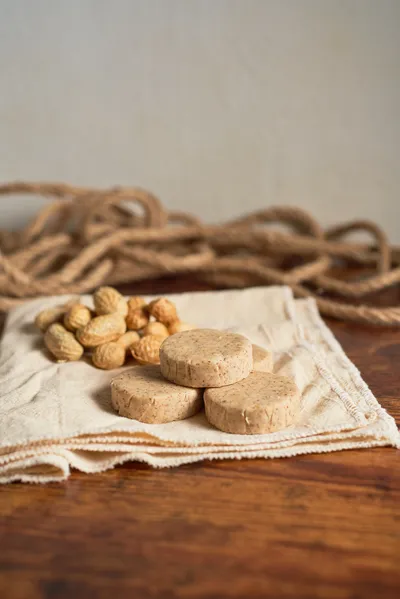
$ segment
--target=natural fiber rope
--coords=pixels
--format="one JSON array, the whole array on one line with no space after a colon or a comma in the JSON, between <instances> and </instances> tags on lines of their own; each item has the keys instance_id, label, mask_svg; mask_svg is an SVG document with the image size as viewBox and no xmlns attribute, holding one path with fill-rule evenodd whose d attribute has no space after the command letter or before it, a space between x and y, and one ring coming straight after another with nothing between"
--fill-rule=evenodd
<instances>
[{"instance_id":1,"label":"natural fiber rope","mask_svg":"<svg viewBox=\"0 0 400 599\"><path fill-rule=\"evenodd\" d=\"M0 196L15 194L35 194L54 200L43 208L29 225L20 231L0 231L0 311L6 311L29 298L46 295L85 293L104 283L113 285L183 273L196 273L197 278L219 287L242 287L264 284L288 284L299 297L314 296L321 313L341 319L383 325L400 325L400 307L382 308L368 305L352 304L319 296L326 291L344 297L358 298L400 283L400 248L391 248L383 231L374 223L359 221L337 226L324 232L312 216L299 208L273 207L219 226L205 225L189 213L167 212L156 196L138 188L88 189L59 184L27 183L16 182L0 186ZM336 260L368 269L368 276L356 281L344 281L328 273ZM355 231L368 232L374 241L370 245L347 242L344 238ZM138 204L142 211L140 215L134 213L124 204L128 201ZM289 233L269 228L271 222L291 228ZM294 257L296 265L289 270L286 263Z\"/></svg>"}]
</instances>

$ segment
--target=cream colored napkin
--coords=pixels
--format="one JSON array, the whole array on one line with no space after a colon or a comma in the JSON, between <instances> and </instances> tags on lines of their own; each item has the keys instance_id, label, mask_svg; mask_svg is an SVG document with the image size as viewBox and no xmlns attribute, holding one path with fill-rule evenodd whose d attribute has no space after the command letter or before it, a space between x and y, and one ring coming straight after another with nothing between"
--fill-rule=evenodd
<instances>
[{"instance_id":1,"label":"cream colored napkin","mask_svg":"<svg viewBox=\"0 0 400 599\"><path fill-rule=\"evenodd\" d=\"M202 327L227 329L245 334L252 342L274 351L274 372L293 377L302 393L301 413L296 425L281 431L265 435L235 435L221 432L208 424L203 413L184 421L160 425L150 425L121 417L114 412L110 403L110 380L118 371L106 372L95 369L88 361L58 364L51 361L44 351L41 337L32 324L37 311L60 303L59 297L34 300L9 313L0 349L0 482L20 481L35 482L59 481L69 477L71 467L88 473L102 471L129 460L143 461L155 467L170 467L206 459L287 457L305 453L318 453L346 449L400 444L400 435L394 421L379 404L318 314L314 300L293 300L290 289L285 287L269 287L235 291L189 293L171 296L176 303L182 319Z\"/></svg>"}]
</instances>

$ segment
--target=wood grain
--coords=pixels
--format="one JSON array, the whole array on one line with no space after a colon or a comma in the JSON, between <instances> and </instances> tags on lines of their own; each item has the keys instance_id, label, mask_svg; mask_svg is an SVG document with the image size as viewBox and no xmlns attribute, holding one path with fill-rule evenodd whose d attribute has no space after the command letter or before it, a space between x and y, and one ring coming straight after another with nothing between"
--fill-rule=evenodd
<instances>
[{"instance_id":1,"label":"wood grain","mask_svg":"<svg viewBox=\"0 0 400 599\"><path fill-rule=\"evenodd\" d=\"M140 599L167 598L216 599L225 597L253 599L270 598L394 598L400 595L399 557L400 551L400 473L399 452L389 447L273 460L207 462L168 470L154 470L144 465L128 464L105 473L90 476L75 472L66 483L41 486L14 484L0 487L1 544L0 561L0 596L9 599L52 599L131 598ZM379 329L328 321L329 325L384 407L400 421L400 331ZM150 285L153 292L203 287L192 281L164 282ZM149 286L135 286L134 292L148 292Z\"/></svg>"}]
</instances>

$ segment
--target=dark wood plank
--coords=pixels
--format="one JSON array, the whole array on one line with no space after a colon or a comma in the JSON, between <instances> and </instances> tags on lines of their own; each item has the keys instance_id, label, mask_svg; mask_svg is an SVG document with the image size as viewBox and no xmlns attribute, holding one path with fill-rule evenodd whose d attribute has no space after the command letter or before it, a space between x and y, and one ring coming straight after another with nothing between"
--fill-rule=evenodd
<instances>
[{"instance_id":1,"label":"dark wood plank","mask_svg":"<svg viewBox=\"0 0 400 599\"><path fill-rule=\"evenodd\" d=\"M0 561L0 596L9 599L82 599L110 597L218 599L224 597L253 599L287 597L305 598L316 597L356 599L400 596L400 582L398 560L400 553L400 473L399 451L389 448L270 460L209 462L167 470L154 470L143 465L129 464L98 475L73 474L66 483L41 486L17 484L0 487L1 544ZM398 367L400 355L400 332L329 321L329 325L384 407L400 421L400 377ZM194 281L163 281L135 286L135 292L166 292L186 288L205 288Z\"/></svg>"}]
</instances>

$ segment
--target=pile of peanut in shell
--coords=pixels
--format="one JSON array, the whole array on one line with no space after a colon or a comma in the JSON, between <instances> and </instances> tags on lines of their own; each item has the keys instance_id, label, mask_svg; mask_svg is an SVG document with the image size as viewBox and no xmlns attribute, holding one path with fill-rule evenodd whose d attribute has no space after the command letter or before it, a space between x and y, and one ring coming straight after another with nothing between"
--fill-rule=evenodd
<instances>
[{"instance_id":1,"label":"pile of peanut in shell","mask_svg":"<svg viewBox=\"0 0 400 599\"><path fill-rule=\"evenodd\" d=\"M58 362L76 361L82 358L85 352L90 354L93 365L99 368L108 370L122 367L131 355L139 364L159 364L159 353L160 347L165 338L176 333L194 328L194 326L180 321L174 304L164 296L148 303L141 297L132 297L127 300L113 287L101 287L93 295L94 310L85 305L77 297L65 304L42 311L35 317L35 324L44 334L44 343L47 349Z\"/></svg>"},{"instance_id":2,"label":"pile of peanut in shell","mask_svg":"<svg viewBox=\"0 0 400 599\"><path fill-rule=\"evenodd\" d=\"M250 340L239 334L209 329L196 329L178 333L165 339L160 347L160 365L135 366L114 377L111 382L111 399L114 409L122 416L150 424L161 424L192 417L205 406L205 415L210 424L227 433L242 434L261 434L274 432L292 425L298 416L300 405L300 392L291 378L272 374L273 361L271 353L265 349L251 344Z\"/></svg>"}]
</instances>

